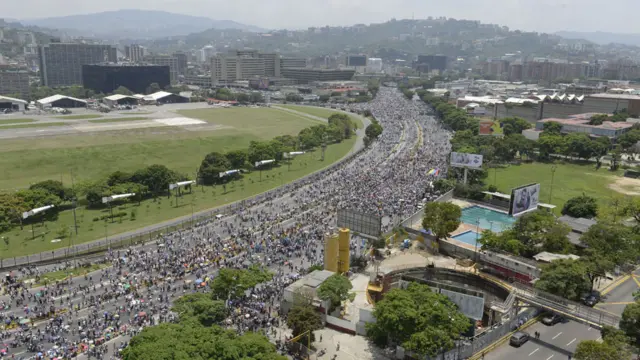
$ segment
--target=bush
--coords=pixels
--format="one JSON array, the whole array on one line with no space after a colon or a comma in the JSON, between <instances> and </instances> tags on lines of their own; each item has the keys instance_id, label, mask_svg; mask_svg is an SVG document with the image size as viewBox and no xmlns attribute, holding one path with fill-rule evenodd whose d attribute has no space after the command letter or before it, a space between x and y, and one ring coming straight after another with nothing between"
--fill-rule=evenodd
<instances>
[{"instance_id":1,"label":"bush","mask_svg":"<svg viewBox=\"0 0 640 360\"><path fill-rule=\"evenodd\" d=\"M454 191L454 196L462 198L465 198L478 201L484 200L485 196L482 192L484 191L482 185L477 184L471 185L460 184L456 184Z\"/></svg>"},{"instance_id":2,"label":"bush","mask_svg":"<svg viewBox=\"0 0 640 360\"><path fill-rule=\"evenodd\" d=\"M565 203L561 212L564 215L568 215L577 218L593 218L597 216L598 207L596 199L587 195L583 193L582 195L570 199Z\"/></svg>"},{"instance_id":3,"label":"bush","mask_svg":"<svg viewBox=\"0 0 640 360\"><path fill-rule=\"evenodd\" d=\"M455 181L453 180L443 179L439 179L433 182L433 187L436 192L441 193L445 193L449 191L455 187Z\"/></svg>"}]
</instances>

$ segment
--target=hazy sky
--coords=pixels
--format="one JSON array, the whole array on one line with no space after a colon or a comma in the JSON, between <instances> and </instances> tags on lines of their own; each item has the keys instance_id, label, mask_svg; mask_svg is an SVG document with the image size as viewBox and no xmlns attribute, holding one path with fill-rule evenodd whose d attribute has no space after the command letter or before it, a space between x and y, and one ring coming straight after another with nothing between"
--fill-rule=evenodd
<instances>
[{"instance_id":1,"label":"hazy sky","mask_svg":"<svg viewBox=\"0 0 640 360\"><path fill-rule=\"evenodd\" d=\"M640 33L640 23L635 19L640 11L639 0L434 0L225 0L99 0L57 0L53 1L33 0L9 1L4 1L1 17L18 19L60 16L132 8L160 10L208 17L216 19L226 19L267 28L304 28L310 26L333 25L351 25L357 23L383 22L393 18L425 18L429 16L443 16L461 19L470 19L509 26L510 28L546 32L562 30Z\"/></svg>"}]
</instances>

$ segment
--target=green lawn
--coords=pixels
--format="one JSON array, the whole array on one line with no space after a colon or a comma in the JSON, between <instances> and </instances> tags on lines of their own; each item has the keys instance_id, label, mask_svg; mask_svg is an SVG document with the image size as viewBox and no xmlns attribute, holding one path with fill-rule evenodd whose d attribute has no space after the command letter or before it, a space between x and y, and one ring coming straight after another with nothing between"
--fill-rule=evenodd
<instances>
[{"instance_id":1,"label":"green lawn","mask_svg":"<svg viewBox=\"0 0 640 360\"><path fill-rule=\"evenodd\" d=\"M345 156L352 149L356 138L354 137L342 143L331 145L327 148L324 161L320 161L320 151L312 152L299 156L292 160L290 171L286 165L262 172L262 181L260 181L260 173L256 171L244 175L243 179L227 185L227 192L223 194L222 186L193 188L193 194L186 194L179 198L177 207L173 196L170 200L165 197L143 201L141 205L130 203L114 208L114 212L126 211L128 216L113 222L93 221L94 218L108 214L108 209L93 210L79 207L76 213L79 225L78 236L64 237L58 242L50 242L60 238L62 228L70 229L73 225L73 213L69 210L61 212L57 222L45 222L44 227L39 224L34 226L35 239L32 239L31 226L25 226L23 230L18 227L9 232L0 234L0 258L6 258L37 253L58 248L67 247L71 243L76 244L90 241L147 226L178 217L191 214L192 210L196 212L242 199L277 187L325 167ZM136 212L135 220L131 220L131 210Z\"/></svg>"},{"instance_id":2,"label":"green lawn","mask_svg":"<svg viewBox=\"0 0 640 360\"><path fill-rule=\"evenodd\" d=\"M556 205L556 214L560 213L562 207L567 200L583 193L597 198L603 205L609 198L624 196L609 188L609 184L615 182L618 177L615 173L610 172L604 167L596 171L594 165L562 164L557 164L553 182L552 199L549 199L552 181L552 164L542 163L532 163L512 166L504 169L488 169L488 178L484 181L489 185L496 185L500 192L510 194L512 188L531 183L541 183L541 189L540 202Z\"/></svg>"},{"instance_id":3,"label":"green lawn","mask_svg":"<svg viewBox=\"0 0 640 360\"><path fill-rule=\"evenodd\" d=\"M58 116L55 118L70 120L92 119L101 118L102 116L103 115L96 114L80 114L76 115L72 115Z\"/></svg>"},{"instance_id":4,"label":"green lawn","mask_svg":"<svg viewBox=\"0 0 640 360\"><path fill-rule=\"evenodd\" d=\"M246 148L251 140L269 140L276 136L287 134L295 135L304 128L320 122L274 109L239 108L235 109L208 109L179 111L182 115L200 119L226 127L215 129L204 128L194 131L179 127L149 128L42 137L35 141L31 139L7 139L0 142L0 166L4 175L0 178L0 190L9 191L27 187L32 183L48 179L61 180L67 186L71 186L71 174L76 184L82 181L101 179L116 170L131 171L153 164L164 164L171 169L193 176L205 155L213 151L224 152L235 149ZM140 228L189 214L193 211L204 210L248 197L292 181L329 165L346 155L354 145L356 137L327 148L325 161L320 161L319 151L308 153L294 158L289 172L286 165L262 173L262 183L259 172L245 174L243 179L228 186L224 195L222 187L199 188L179 199L177 208L173 199L161 198L157 201L148 200L139 205L127 204L117 211L127 211L127 217L108 224L93 219L106 214L106 210L77 209L79 235L71 238L60 235L74 223L72 211L61 211L58 221L35 225L35 241L30 226L0 234L0 258L20 256L89 241ZM130 215L133 209L136 214L133 221ZM59 242L50 242L61 237Z\"/></svg>"},{"instance_id":5,"label":"green lawn","mask_svg":"<svg viewBox=\"0 0 640 360\"><path fill-rule=\"evenodd\" d=\"M62 122L43 122L39 123L29 123L12 125L8 125L0 126L0 130L9 129L30 128L48 127L57 126L64 126L68 125L68 123Z\"/></svg>"},{"instance_id":6,"label":"green lawn","mask_svg":"<svg viewBox=\"0 0 640 360\"><path fill-rule=\"evenodd\" d=\"M285 104L283 105L279 104L276 106L280 107L295 110L304 113L323 118L327 119L331 115L335 113L341 113L341 111L336 111L336 110L317 107L312 106L308 106L290 105ZM363 124L361 120L356 116L350 115L350 118L357 124L357 128L359 129L363 128Z\"/></svg>"},{"instance_id":7,"label":"green lawn","mask_svg":"<svg viewBox=\"0 0 640 360\"><path fill-rule=\"evenodd\" d=\"M8 124L12 124L29 123L34 122L37 120L26 118L14 118L12 119L0 119L0 125Z\"/></svg>"},{"instance_id":8,"label":"green lawn","mask_svg":"<svg viewBox=\"0 0 640 360\"><path fill-rule=\"evenodd\" d=\"M146 117L123 117L121 118L108 118L93 120L88 120L88 122L93 123L104 123L117 122L138 121L143 120L147 120L150 118Z\"/></svg>"},{"instance_id":9,"label":"green lawn","mask_svg":"<svg viewBox=\"0 0 640 360\"><path fill-rule=\"evenodd\" d=\"M40 276L40 281L32 283L32 287L37 287L45 285L54 283L65 279L69 276L83 276L88 273L102 269L107 267L109 265L103 264L92 264L86 267L71 268L66 270L62 270L45 273Z\"/></svg>"}]
</instances>

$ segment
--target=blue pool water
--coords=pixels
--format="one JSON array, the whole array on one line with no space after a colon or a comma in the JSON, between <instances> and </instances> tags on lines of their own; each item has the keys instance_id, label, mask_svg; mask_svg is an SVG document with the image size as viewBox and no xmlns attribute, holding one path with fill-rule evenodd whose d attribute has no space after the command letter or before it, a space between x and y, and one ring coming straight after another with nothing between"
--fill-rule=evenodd
<instances>
[{"instance_id":1,"label":"blue pool water","mask_svg":"<svg viewBox=\"0 0 640 360\"><path fill-rule=\"evenodd\" d=\"M454 239L466 243L473 246L476 246L476 239L479 239L481 236L477 233L473 231L470 230L451 237ZM482 244L478 244L479 247Z\"/></svg>"},{"instance_id":2,"label":"blue pool water","mask_svg":"<svg viewBox=\"0 0 640 360\"><path fill-rule=\"evenodd\" d=\"M500 232L510 227L515 221L515 219L507 214L503 213L479 206L472 206L462 210L461 222L474 226L478 225L478 220L480 229L484 229L491 230L495 232Z\"/></svg>"}]
</instances>

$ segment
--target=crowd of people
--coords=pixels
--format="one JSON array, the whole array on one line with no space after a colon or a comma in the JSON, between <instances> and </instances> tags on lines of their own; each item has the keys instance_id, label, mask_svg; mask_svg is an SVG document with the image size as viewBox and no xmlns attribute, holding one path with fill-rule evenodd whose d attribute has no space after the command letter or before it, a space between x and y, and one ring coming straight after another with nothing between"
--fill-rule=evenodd
<instances>
[{"instance_id":1,"label":"crowd of people","mask_svg":"<svg viewBox=\"0 0 640 360\"><path fill-rule=\"evenodd\" d=\"M430 169L440 169L440 176L446 173L450 134L432 117L426 115L428 109L422 102L405 98L396 88L382 87L370 103L353 105L353 110L369 110L385 129L380 137L366 149L320 177L311 176L301 185L285 186L266 199L245 201L237 211L195 224L192 228L161 235L157 241L124 249L108 251L100 261L104 269L60 283L35 288L25 280L62 267L75 268L77 263L32 267L15 271L5 277L0 300L0 320L5 326L0 332L1 355L10 358L64 358L80 352L99 358L115 358L128 339L147 326L176 319L170 310L172 300L186 293L205 290L220 268L244 268L254 265L269 267L275 275L269 284L256 287L247 298L230 301L230 316L225 325L241 331L271 330L282 323L277 314L284 288L297 279L309 266L322 263L324 237L336 224L336 210L346 208L382 217L385 231L417 210L419 203L431 200L435 195L428 189L435 176L427 174Z\"/></svg>"}]
</instances>

